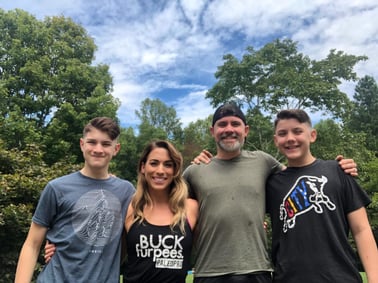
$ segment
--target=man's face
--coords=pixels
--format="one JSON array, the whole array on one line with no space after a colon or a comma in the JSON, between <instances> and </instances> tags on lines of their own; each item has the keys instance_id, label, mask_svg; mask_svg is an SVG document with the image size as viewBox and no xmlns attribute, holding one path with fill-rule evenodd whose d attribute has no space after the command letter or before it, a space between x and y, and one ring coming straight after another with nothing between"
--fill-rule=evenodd
<instances>
[{"instance_id":1,"label":"man's face","mask_svg":"<svg viewBox=\"0 0 378 283\"><path fill-rule=\"evenodd\" d=\"M243 121L239 118L235 116L226 116L216 121L214 125L210 130L212 135L217 143L219 149L228 152L236 152L240 151L243 145L249 130L249 127L245 125Z\"/></svg>"}]
</instances>

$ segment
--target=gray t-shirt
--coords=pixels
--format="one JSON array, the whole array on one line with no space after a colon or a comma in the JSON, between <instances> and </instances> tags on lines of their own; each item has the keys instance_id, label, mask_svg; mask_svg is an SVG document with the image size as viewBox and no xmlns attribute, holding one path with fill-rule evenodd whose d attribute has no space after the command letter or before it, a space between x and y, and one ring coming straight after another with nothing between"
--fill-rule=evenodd
<instances>
[{"instance_id":1,"label":"gray t-shirt","mask_svg":"<svg viewBox=\"0 0 378 283\"><path fill-rule=\"evenodd\" d=\"M99 180L86 177L79 172L71 174L58 178L48 183L42 193L33 218L33 222L49 228L46 238L56 245L56 253L38 276L37 282L65 282L86 283L90 282L103 283L114 283L119 282L120 254L120 243L127 207L135 190L132 184L127 181L114 177L103 180Z\"/></svg>"},{"instance_id":2,"label":"gray t-shirt","mask_svg":"<svg viewBox=\"0 0 378 283\"><path fill-rule=\"evenodd\" d=\"M262 271L272 271L267 249L267 239L263 224L265 213L265 184L269 175L281 169L280 163L271 156L261 151L242 151L241 155L230 160L222 160L213 158L210 164L192 165L185 170L184 175L189 187L191 197L198 200L200 209L198 222L196 226L194 245L194 249L196 253L195 266L195 277L206 277L230 274L244 274Z\"/></svg>"}]
</instances>

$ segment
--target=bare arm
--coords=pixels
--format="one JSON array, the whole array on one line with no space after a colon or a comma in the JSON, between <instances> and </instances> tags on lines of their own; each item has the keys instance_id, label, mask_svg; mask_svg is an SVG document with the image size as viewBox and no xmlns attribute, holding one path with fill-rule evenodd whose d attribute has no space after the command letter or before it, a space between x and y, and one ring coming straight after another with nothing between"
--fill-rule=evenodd
<instances>
[{"instance_id":1,"label":"bare arm","mask_svg":"<svg viewBox=\"0 0 378 283\"><path fill-rule=\"evenodd\" d=\"M191 199L190 198L186 200L186 212L188 221L192 230L194 230L197 220L199 212L199 208L197 200Z\"/></svg>"},{"instance_id":2,"label":"bare arm","mask_svg":"<svg viewBox=\"0 0 378 283\"><path fill-rule=\"evenodd\" d=\"M339 155L335 158L339 163L340 167L344 170L345 173L355 177L358 176L357 164L355 163L353 159L344 159L343 155ZM211 158L214 156L207 150L203 149L199 155L195 157L191 163L194 164L198 164L203 163L207 164L211 162ZM283 165L282 170L286 170L286 166Z\"/></svg>"},{"instance_id":3,"label":"bare arm","mask_svg":"<svg viewBox=\"0 0 378 283\"><path fill-rule=\"evenodd\" d=\"M47 232L47 228L34 223L31 224L31 225L26 239L21 250L18 262L15 278L15 283L20 283L31 282L37 260L40 250L42 243L44 240Z\"/></svg>"},{"instance_id":4,"label":"bare arm","mask_svg":"<svg viewBox=\"0 0 378 283\"><path fill-rule=\"evenodd\" d=\"M367 216L366 209L363 207L359 209L348 214L348 221L354 238L357 246L358 253L362 263L368 279L368 283L378 283L378 270L377 266L378 260L378 252L377 245L374 238Z\"/></svg>"},{"instance_id":5,"label":"bare arm","mask_svg":"<svg viewBox=\"0 0 378 283\"><path fill-rule=\"evenodd\" d=\"M124 229L122 234L121 249L121 263L124 263L127 259L127 243L126 239L127 233L133 223L134 219L134 210L132 206L132 202L130 202L125 219L124 225Z\"/></svg>"}]
</instances>

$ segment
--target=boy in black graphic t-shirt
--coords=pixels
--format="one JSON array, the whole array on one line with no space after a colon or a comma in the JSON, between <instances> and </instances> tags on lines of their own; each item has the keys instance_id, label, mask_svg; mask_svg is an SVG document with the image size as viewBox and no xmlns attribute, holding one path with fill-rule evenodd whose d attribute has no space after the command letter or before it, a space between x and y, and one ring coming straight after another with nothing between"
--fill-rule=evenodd
<instances>
[{"instance_id":1,"label":"boy in black graphic t-shirt","mask_svg":"<svg viewBox=\"0 0 378 283\"><path fill-rule=\"evenodd\" d=\"M267 211L271 215L273 236L272 237L272 258L274 265L274 283L281 283L319 283L336 283L363 282L355 265L354 252L348 241L348 234L350 228L357 245L357 249L368 278L368 282L378 282L378 256L377 247L368 220L365 207L370 203L370 199L351 176L345 174L336 161L326 161L317 159L311 154L310 146L316 139L316 131L312 128L310 119L304 110L284 110L278 113L275 123L275 131L274 140L277 147L286 157L288 161L288 168L272 176L269 180L267 186Z\"/></svg>"}]
</instances>

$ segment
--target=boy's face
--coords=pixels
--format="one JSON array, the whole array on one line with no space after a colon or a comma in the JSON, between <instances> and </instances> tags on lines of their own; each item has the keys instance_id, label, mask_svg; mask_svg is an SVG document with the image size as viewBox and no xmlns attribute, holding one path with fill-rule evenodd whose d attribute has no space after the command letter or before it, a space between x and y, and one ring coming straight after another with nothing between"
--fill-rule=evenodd
<instances>
[{"instance_id":1,"label":"boy's face","mask_svg":"<svg viewBox=\"0 0 378 283\"><path fill-rule=\"evenodd\" d=\"M289 164L298 166L302 166L307 163L312 156L310 150L310 144L316 141L316 130L312 129L308 123L301 123L295 119L285 119L278 122L275 131L274 140L275 144L279 151L287 157Z\"/></svg>"},{"instance_id":2,"label":"boy's face","mask_svg":"<svg viewBox=\"0 0 378 283\"><path fill-rule=\"evenodd\" d=\"M120 148L120 144L115 140L111 140L107 133L101 131L95 128L94 128L84 136L84 137L80 139L80 145L85 161L86 166L96 170L107 170L110 162L113 157L119 152Z\"/></svg>"}]
</instances>

